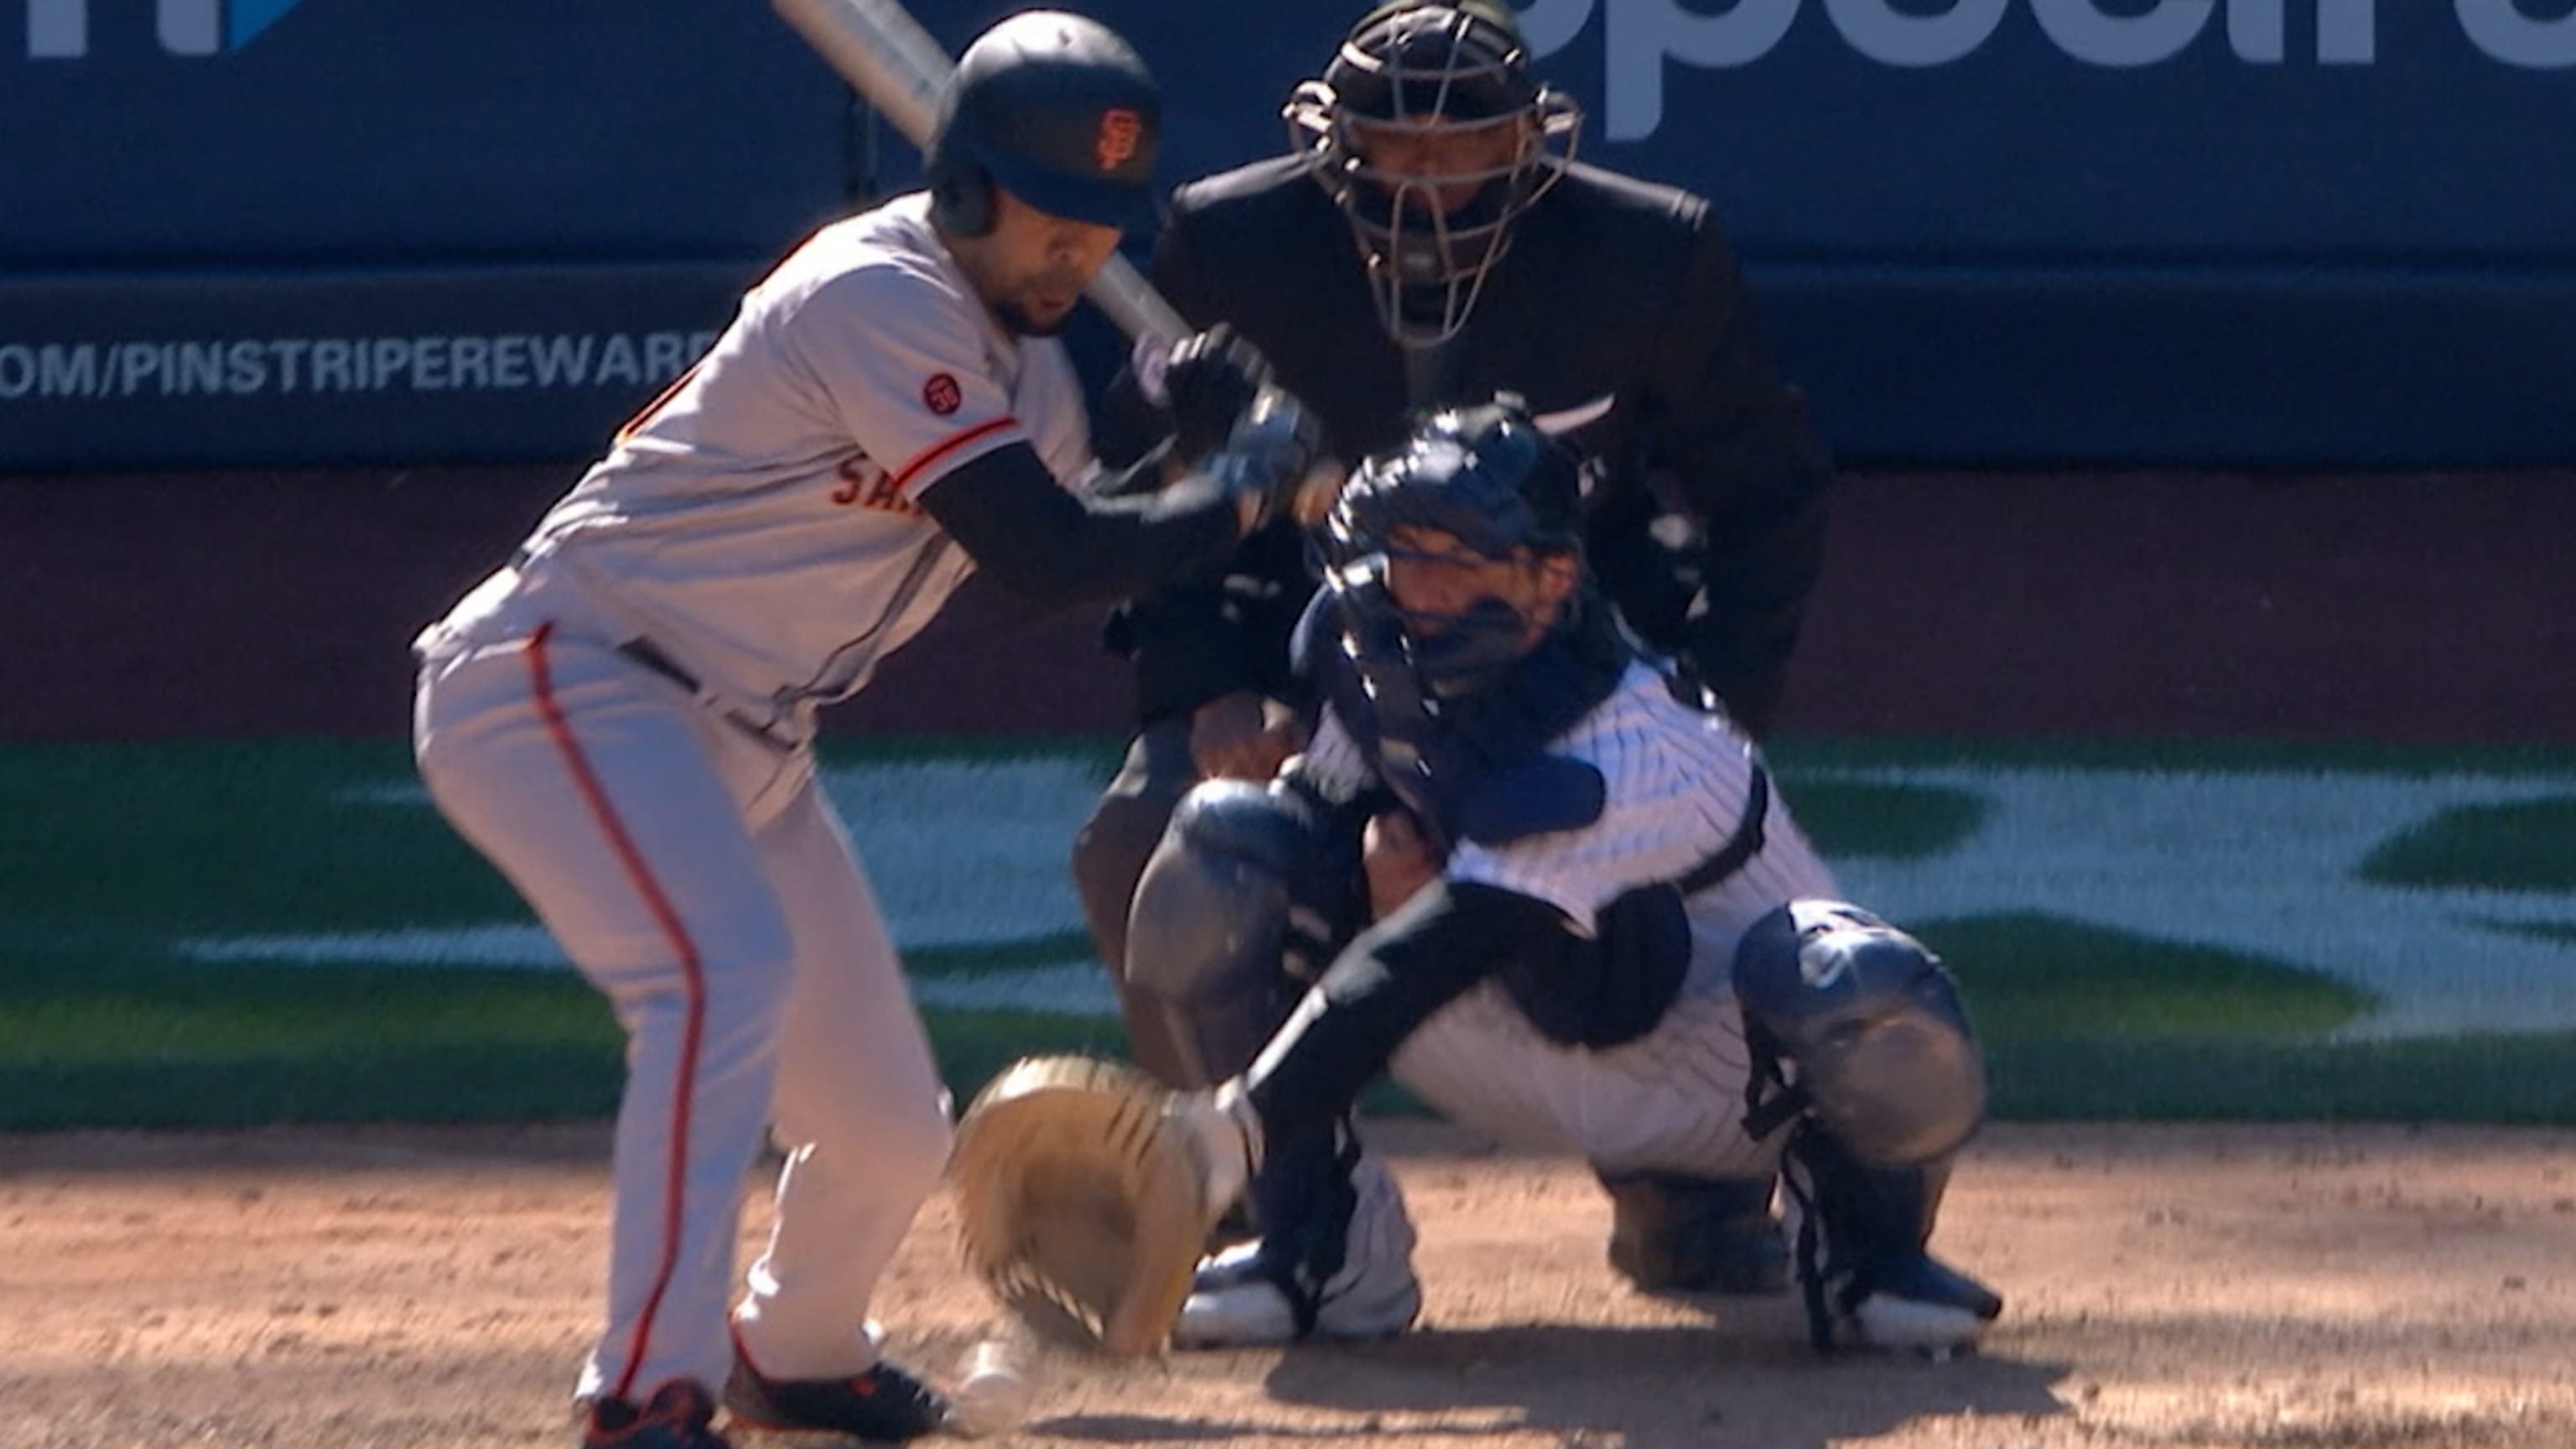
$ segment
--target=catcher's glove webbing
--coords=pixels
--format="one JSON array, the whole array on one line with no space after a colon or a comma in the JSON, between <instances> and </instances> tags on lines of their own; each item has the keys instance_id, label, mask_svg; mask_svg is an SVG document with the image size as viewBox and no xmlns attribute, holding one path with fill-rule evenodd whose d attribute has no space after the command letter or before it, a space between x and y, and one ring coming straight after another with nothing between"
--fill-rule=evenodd
<instances>
[{"instance_id":1,"label":"catcher's glove webbing","mask_svg":"<svg viewBox=\"0 0 2576 1449\"><path fill-rule=\"evenodd\" d=\"M1174 1110L1183 1100L1132 1067L1075 1056L1026 1058L1001 1073L977 1095L960 1121L950 1168L959 1203L961 1245L966 1263L1003 1305L1037 1333L1052 1341L1128 1357L1160 1349L1185 1298L1211 1222L1229 1204L1211 1201L1211 1180L1190 1124Z\"/></svg>"}]
</instances>

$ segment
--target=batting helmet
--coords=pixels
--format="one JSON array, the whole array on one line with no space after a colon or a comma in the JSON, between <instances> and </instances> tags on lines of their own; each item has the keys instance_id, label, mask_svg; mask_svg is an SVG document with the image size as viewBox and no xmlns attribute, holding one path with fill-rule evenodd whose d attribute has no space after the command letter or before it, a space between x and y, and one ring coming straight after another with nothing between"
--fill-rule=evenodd
<instances>
[{"instance_id":1,"label":"batting helmet","mask_svg":"<svg viewBox=\"0 0 2576 1449\"><path fill-rule=\"evenodd\" d=\"M1511 560L1523 548L1535 554L1581 555L1584 529L1581 463L1569 446L1539 429L1518 396L1507 393L1482 406L1433 412L1423 420L1403 447L1366 460L1341 491L1328 521L1328 540L1336 565L1328 577L1347 609L1361 613L1395 607L1384 585L1387 559L1404 551L1393 542L1396 531L1410 526L1444 532L1486 559ZM1399 617L1414 664L1433 691L1447 696L1473 692L1495 677L1527 648L1528 621L1505 600L1489 597L1427 629L1421 615Z\"/></svg>"},{"instance_id":2,"label":"batting helmet","mask_svg":"<svg viewBox=\"0 0 2576 1449\"><path fill-rule=\"evenodd\" d=\"M1000 22L969 45L941 93L936 126L924 159L935 223L954 236L979 236L993 228L993 188L1003 189L1037 210L1068 219L1125 228L1149 217L1152 200L1150 179L1159 145L1159 89L1136 52L1114 32L1089 18L1056 11L1029 11Z\"/></svg>"},{"instance_id":3,"label":"batting helmet","mask_svg":"<svg viewBox=\"0 0 2576 1449\"><path fill-rule=\"evenodd\" d=\"M1385 326L1400 341L1424 346L1446 339L1463 327L1487 277L1506 250L1512 223L1560 177L1576 147L1582 115L1573 100L1536 79L1515 14L1500 0L1395 0L1368 13L1351 30L1321 78L1299 85L1285 108L1293 148L1351 221ZM1467 146L1479 163L1461 163L1443 139L1491 133L1508 126L1509 148Z\"/></svg>"}]
</instances>

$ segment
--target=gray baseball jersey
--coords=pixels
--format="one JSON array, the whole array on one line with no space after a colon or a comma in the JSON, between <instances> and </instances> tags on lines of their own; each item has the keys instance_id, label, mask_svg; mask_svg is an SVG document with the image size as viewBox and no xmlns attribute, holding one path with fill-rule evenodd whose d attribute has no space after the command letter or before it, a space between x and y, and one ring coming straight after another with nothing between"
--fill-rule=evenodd
<instances>
[{"instance_id":1,"label":"gray baseball jersey","mask_svg":"<svg viewBox=\"0 0 2576 1449\"><path fill-rule=\"evenodd\" d=\"M923 628L974 567L918 503L919 496L961 466L1011 443L1030 443L1062 484L1080 490L1098 479L1078 379L1059 341L1006 335L947 256L928 220L926 195L914 194L820 230L745 297L738 316L702 361L620 434L614 447L540 522L522 551L520 590L543 593L550 613L579 612L602 631L647 639L729 703L802 734L814 706L855 693L881 660Z\"/></svg>"},{"instance_id":2,"label":"gray baseball jersey","mask_svg":"<svg viewBox=\"0 0 2576 1449\"><path fill-rule=\"evenodd\" d=\"M617 1124L607 1323L586 1364L580 1392L631 1399L672 1377L721 1383L737 1350L773 1378L829 1378L864 1370L876 1355L866 1316L874 1286L946 1161L950 1123L939 1076L864 873L816 777L810 744L816 707L860 688L879 661L921 630L972 567L918 500L963 463L1026 442L1068 488L1095 475L1076 378L1060 345L1003 333L948 257L917 194L821 230L755 287L707 357L637 419L500 570L420 637L415 753L433 797L451 822L510 878L628 1030L628 1082ZM787 1153L772 1234L727 1322L740 1189L767 1126Z\"/></svg>"}]
</instances>

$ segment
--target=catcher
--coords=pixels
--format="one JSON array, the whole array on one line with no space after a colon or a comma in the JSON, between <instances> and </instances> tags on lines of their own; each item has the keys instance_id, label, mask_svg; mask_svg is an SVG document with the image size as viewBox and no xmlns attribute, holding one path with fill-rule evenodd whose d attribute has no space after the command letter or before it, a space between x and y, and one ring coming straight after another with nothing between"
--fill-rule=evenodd
<instances>
[{"instance_id":1,"label":"catcher","mask_svg":"<svg viewBox=\"0 0 2576 1449\"><path fill-rule=\"evenodd\" d=\"M1951 975L1918 941L1844 902L1742 735L1636 652L1583 566L1579 461L1508 397L1427 417L1405 446L1365 464L1333 509L1329 582L1300 629L1299 662L1328 702L1311 746L1268 785L1212 781L1188 796L1148 867L1133 910L1130 982L1156 1007L1205 1089L1174 1096L1130 1075L1084 1083L1105 1130L1051 1135L1057 1153L1111 1137L1127 1203L1106 1214L1095 1201L1106 1170L1042 1181L981 1150L1037 1134L993 1131L1027 1096L1004 1087L970 1109L960 1145L972 1257L1022 1298L1082 1299L1122 1351L1173 1339L1211 1348L1398 1334L1419 1312L1413 1229L1393 1180L1352 1133L1351 1103L1381 1070L1457 1122L1505 1144L1582 1154L1614 1199L1611 1264L1645 1289L1695 1289L1719 1280L1771 1204L1705 1194L1706 1182L1782 1176L1814 1343L1948 1351L1972 1346L2002 1308L1997 1295L1926 1253L1951 1160L1984 1116L1983 1067ZM1086 1283L1048 1272L1028 1246L1030 1221L1166 1225ZM1239 1184L1246 1184L1258 1239L1188 1266Z\"/></svg>"}]
</instances>

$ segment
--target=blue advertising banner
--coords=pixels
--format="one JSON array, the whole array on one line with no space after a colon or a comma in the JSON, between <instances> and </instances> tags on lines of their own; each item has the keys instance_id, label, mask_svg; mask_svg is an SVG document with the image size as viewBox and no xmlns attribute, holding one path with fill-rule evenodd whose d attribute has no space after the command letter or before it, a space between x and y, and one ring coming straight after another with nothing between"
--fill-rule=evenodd
<instances>
[{"instance_id":1,"label":"blue advertising banner","mask_svg":"<svg viewBox=\"0 0 2576 1449\"><path fill-rule=\"evenodd\" d=\"M1583 158L1710 194L1744 254L1769 326L1848 462L1902 463L2518 464L2576 461L2576 415L2549 390L2576 346L2576 0L1531 0L1521 17L1543 71L1584 105ZM913 156L759 0L16 0L25 24L0 46L0 469L582 457L724 320L739 287L814 223L917 175ZM1324 63L1358 5L1080 0L1136 43L1168 91L1163 177L1173 182L1280 150L1279 101ZM1016 3L916 0L916 14L952 50ZM565 339L589 339L590 359L572 379Z\"/></svg>"},{"instance_id":2,"label":"blue advertising banner","mask_svg":"<svg viewBox=\"0 0 2576 1449\"><path fill-rule=\"evenodd\" d=\"M633 264L186 277L166 275L0 283L0 463L12 467L201 467L576 459L599 449L617 426L707 349L753 272L730 266Z\"/></svg>"},{"instance_id":3,"label":"blue advertising banner","mask_svg":"<svg viewBox=\"0 0 2576 1449\"><path fill-rule=\"evenodd\" d=\"M1648 0L1535 0L1518 8L1542 73L1585 107L1584 158L1711 195L1746 251L1759 259L1987 260L2089 265L2167 260L2576 265L2576 138L2576 4L2568 0ZM1253 5L1090 0L1082 7L1129 34L1163 81L1174 116L1164 169L1176 180L1280 150L1286 137L1276 110L1296 82L1321 71L1344 27L1366 4ZM917 12L952 47L1016 5L924 0Z\"/></svg>"},{"instance_id":4,"label":"blue advertising banner","mask_svg":"<svg viewBox=\"0 0 2576 1449\"><path fill-rule=\"evenodd\" d=\"M771 254L842 200L847 89L757 0L15 0L26 8L25 53L0 60L0 269L342 268L725 259Z\"/></svg>"},{"instance_id":5,"label":"blue advertising banner","mask_svg":"<svg viewBox=\"0 0 2576 1449\"><path fill-rule=\"evenodd\" d=\"M731 315L740 289L802 233L845 208L865 179L866 135L845 85L757 0L146 0L26 0L22 53L0 56L0 403L0 469L577 459L695 357Z\"/></svg>"}]
</instances>

